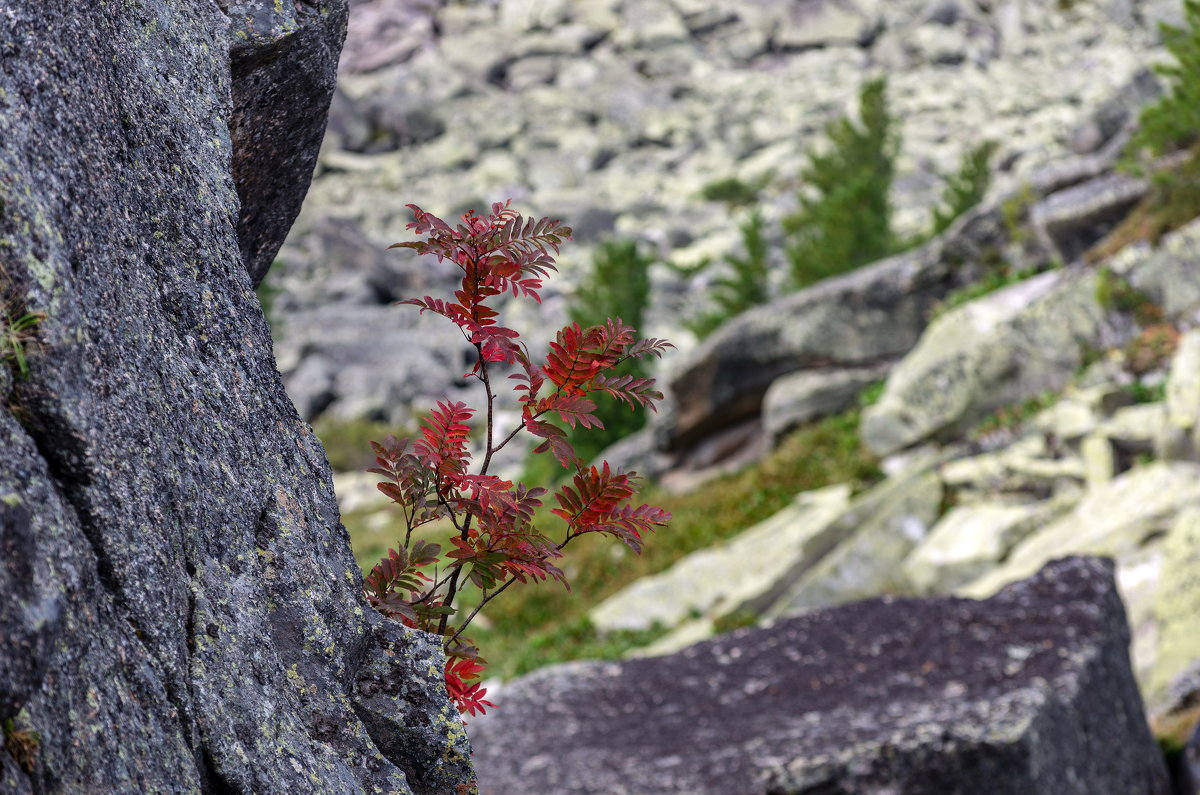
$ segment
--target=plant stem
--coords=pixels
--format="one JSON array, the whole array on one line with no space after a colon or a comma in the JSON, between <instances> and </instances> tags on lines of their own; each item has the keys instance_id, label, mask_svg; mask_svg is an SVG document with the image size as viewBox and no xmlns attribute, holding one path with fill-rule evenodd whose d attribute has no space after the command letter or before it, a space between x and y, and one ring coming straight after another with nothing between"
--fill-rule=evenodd
<instances>
[{"instance_id":1,"label":"plant stem","mask_svg":"<svg viewBox=\"0 0 1200 795\"><path fill-rule=\"evenodd\" d=\"M494 396L491 387L486 360L483 356L481 343L475 343L478 360L479 378L484 385L487 398L486 419L486 440L485 456L479 474L486 474L493 454L492 443L494 416L493 402ZM446 595L443 606L451 609L458 590L458 579L462 567L456 567L448 580ZM469 513L461 526L460 536L464 542L468 539L472 517ZM439 621L437 635L444 636L447 630L450 614L443 614ZM467 622L463 623L451 640L458 637ZM450 640L443 646L448 649ZM449 510L453 521L453 510Z\"/></svg>"}]
</instances>

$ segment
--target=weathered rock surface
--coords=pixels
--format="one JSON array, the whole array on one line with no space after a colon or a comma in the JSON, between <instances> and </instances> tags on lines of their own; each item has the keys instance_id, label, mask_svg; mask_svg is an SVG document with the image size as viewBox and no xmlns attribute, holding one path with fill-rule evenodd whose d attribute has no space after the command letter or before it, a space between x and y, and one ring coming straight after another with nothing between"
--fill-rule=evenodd
<instances>
[{"instance_id":1,"label":"weathered rock surface","mask_svg":"<svg viewBox=\"0 0 1200 795\"><path fill-rule=\"evenodd\" d=\"M947 312L932 324L911 355L893 369L878 403L864 411L862 433L864 444L882 456L934 435L961 432L996 408L1011 405L1050 390L1061 390L1079 368L1088 349L1101 346L1106 313L1096 298L1096 275L1053 270L1011 286Z\"/></svg>"},{"instance_id":2,"label":"weathered rock surface","mask_svg":"<svg viewBox=\"0 0 1200 795\"><path fill-rule=\"evenodd\" d=\"M6 792L447 792L472 786L469 745L440 681L439 645L379 618L361 600L361 579L339 519L323 449L284 393L272 356L271 338L241 252L246 240L268 241L287 224L284 216L239 215L235 161L245 185L275 185L273 174L256 181L256 169L302 170L303 151L287 165L264 153L299 142L277 126L257 127L244 157L229 125L289 106L293 99L269 90L272 56L296 68L290 35L320 39L307 81L330 66L345 8L342 2L305 3L283 12L298 28L260 33L233 58L268 70L237 89L225 4L185 0L83 4L42 1L7 3L0 16L0 298L4 313L44 312L27 346L29 376L13 375L5 356L0 384L0 720L38 739L31 757L16 763L5 754L0 789ZM278 20L262 3L232 6L255 20Z\"/></svg>"},{"instance_id":3,"label":"weathered rock surface","mask_svg":"<svg viewBox=\"0 0 1200 795\"><path fill-rule=\"evenodd\" d=\"M1157 452L1160 457L1171 459L1195 460L1200 452L1200 330L1193 329L1182 335L1172 361L1165 394L1165 425L1157 442Z\"/></svg>"},{"instance_id":4,"label":"weathered rock surface","mask_svg":"<svg viewBox=\"0 0 1200 795\"><path fill-rule=\"evenodd\" d=\"M1146 180L1115 173L1101 176L1057 193L1034 205L1030 212L1030 220L1036 234L1041 235L1046 248L1057 253L1064 262L1072 262L1099 241L1121 221L1132 207L1145 196L1150 186Z\"/></svg>"},{"instance_id":5,"label":"weathered rock surface","mask_svg":"<svg viewBox=\"0 0 1200 795\"><path fill-rule=\"evenodd\" d=\"M1154 616L1158 632L1153 664L1144 686L1145 698L1154 706L1179 707L1194 699L1200 691L1193 682L1189 700L1178 700L1172 689L1200 660L1200 543L1200 507L1190 506L1177 515L1163 541L1163 564L1154 600Z\"/></svg>"},{"instance_id":6,"label":"weathered rock surface","mask_svg":"<svg viewBox=\"0 0 1200 795\"><path fill-rule=\"evenodd\" d=\"M901 565L912 551L926 536L936 521L943 496L943 487L936 474L922 467L915 467L909 474L886 481L876 487L877 493L864 495L860 500L873 502L874 508L843 542L810 565L767 611L770 616L791 615L880 594L912 593L912 588Z\"/></svg>"},{"instance_id":7,"label":"weathered rock surface","mask_svg":"<svg viewBox=\"0 0 1200 795\"><path fill-rule=\"evenodd\" d=\"M839 542L849 529L836 521L849 507L850 487L841 485L799 495L792 505L725 544L691 554L664 573L643 578L592 609L588 616L600 632L617 629L645 629L657 624L672 628L691 618L714 619L744 611L757 614L777 598L781 590L795 580L798 569L811 564Z\"/></svg>"},{"instance_id":8,"label":"weathered rock surface","mask_svg":"<svg viewBox=\"0 0 1200 795\"><path fill-rule=\"evenodd\" d=\"M255 285L262 280L289 231L307 193L324 133L326 117L336 82L336 69L345 34L348 9L346 0L325 0L313 3L283 3L272 0L233 0L227 11L230 21L233 109L228 123L233 145L233 170L240 206L237 231L244 263Z\"/></svg>"},{"instance_id":9,"label":"weathered rock surface","mask_svg":"<svg viewBox=\"0 0 1200 795\"><path fill-rule=\"evenodd\" d=\"M1064 494L1065 498L1040 502L985 502L957 506L945 514L903 562L903 569L909 584L918 594L935 594L946 593L976 578L1001 562L1019 541L1069 508L1076 496Z\"/></svg>"},{"instance_id":10,"label":"weathered rock surface","mask_svg":"<svg viewBox=\"0 0 1200 795\"><path fill-rule=\"evenodd\" d=\"M881 379L886 373L886 366L864 368L850 368L830 371L820 370L801 371L775 380L768 389L763 400L762 411L764 431L773 446L789 432L802 425L823 417L841 412L857 405L858 397L864 388Z\"/></svg>"},{"instance_id":11,"label":"weathered rock surface","mask_svg":"<svg viewBox=\"0 0 1200 795\"><path fill-rule=\"evenodd\" d=\"M1184 227L1163 237L1158 246L1150 247L1144 244L1131 246L1114 256L1108 265L1112 271L1127 278L1132 286L1162 308L1166 318L1173 321L1185 318L1200 309L1200 274L1194 264L1200 259L1200 220L1196 220Z\"/></svg>"},{"instance_id":12,"label":"weathered rock surface","mask_svg":"<svg viewBox=\"0 0 1200 795\"><path fill-rule=\"evenodd\" d=\"M1200 504L1200 465L1181 462L1156 462L1129 471L1111 481L1090 490L1071 512L1033 533L1015 548L1003 565L965 586L960 592L974 596L986 596L1005 583L1027 576L1051 559L1069 553L1099 554L1119 558L1136 551L1148 540L1166 531L1177 512L1188 506Z\"/></svg>"},{"instance_id":13,"label":"weathered rock surface","mask_svg":"<svg viewBox=\"0 0 1200 795\"><path fill-rule=\"evenodd\" d=\"M927 313L951 288L952 270L942 259L938 241L926 247L846 274L745 312L723 326L679 363L669 385L679 408L670 447L683 450L705 436L760 413L767 389L782 375L810 368L864 368L877 366L902 356L916 344L925 325Z\"/></svg>"},{"instance_id":14,"label":"weathered rock surface","mask_svg":"<svg viewBox=\"0 0 1200 795\"><path fill-rule=\"evenodd\" d=\"M1129 632L1109 562L1075 557L1054 563L1030 580L1014 584L989 600L883 598L847 605L701 643L672 656L549 668L501 688L504 708L470 724L482 792L503 795L522 792L589 793L813 793L817 792L996 793L1168 793L1166 770L1147 726L1129 665Z\"/></svg>"}]
</instances>

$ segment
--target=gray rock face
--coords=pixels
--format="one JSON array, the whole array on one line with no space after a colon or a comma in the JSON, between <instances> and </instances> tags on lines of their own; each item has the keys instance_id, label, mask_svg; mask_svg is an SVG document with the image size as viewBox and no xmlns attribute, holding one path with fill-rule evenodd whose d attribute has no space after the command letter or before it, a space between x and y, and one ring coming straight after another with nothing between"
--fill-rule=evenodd
<instances>
[{"instance_id":1,"label":"gray rock face","mask_svg":"<svg viewBox=\"0 0 1200 795\"><path fill-rule=\"evenodd\" d=\"M877 490L890 492L886 496L867 493L860 500L880 499L881 505L849 537L817 562L796 581L769 611L771 615L793 615L882 593L913 593L912 587L901 564L933 526L944 491L935 473L917 471L908 477L884 482Z\"/></svg>"},{"instance_id":2,"label":"gray rock face","mask_svg":"<svg viewBox=\"0 0 1200 795\"><path fill-rule=\"evenodd\" d=\"M726 324L689 355L669 384L679 409L671 446L682 450L707 435L759 413L768 387L783 374L816 367L863 368L898 358L915 345L926 323L926 312L951 288L952 270L941 258L939 242L825 282L748 311Z\"/></svg>"},{"instance_id":3,"label":"gray rock face","mask_svg":"<svg viewBox=\"0 0 1200 795\"><path fill-rule=\"evenodd\" d=\"M830 371L807 371L791 374L773 382L765 394L762 409L764 430L773 444L795 428L819 418L843 411L855 405L862 390L886 375L886 365L870 368L852 368Z\"/></svg>"},{"instance_id":4,"label":"gray rock face","mask_svg":"<svg viewBox=\"0 0 1200 795\"><path fill-rule=\"evenodd\" d=\"M227 11L230 21L233 107L229 125L233 146L233 173L241 206L237 229L242 258L255 285L264 277L298 213L308 189L324 132L327 112L336 83L336 69L345 34L348 13L347 0L312 0L302 3L282 3L271 0L233 0Z\"/></svg>"},{"instance_id":5,"label":"gray rock face","mask_svg":"<svg viewBox=\"0 0 1200 795\"><path fill-rule=\"evenodd\" d=\"M503 795L522 792L587 793L937 793L1169 793L1166 771L1146 723L1128 660L1129 632L1110 562L1070 557L982 602L950 598L869 600L781 622L768 629L737 632L666 657L633 659L617 664L575 664L536 673L502 689L504 708L470 725L482 792Z\"/></svg>"},{"instance_id":6,"label":"gray rock face","mask_svg":"<svg viewBox=\"0 0 1200 795\"><path fill-rule=\"evenodd\" d=\"M1145 195L1149 189L1148 181L1114 173L1105 175L1052 195L1032 208L1030 219L1036 233L1043 237L1043 244L1048 249L1056 252L1067 262L1073 261L1112 230Z\"/></svg>"},{"instance_id":7,"label":"gray rock face","mask_svg":"<svg viewBox=\"0 0 1200 795\"><path fill-rule=\"evenodd\" d=\"M233 167L266 168L229 130L236 119L228 17L208 0L150 0L138 4L38 2L6 3L0 22L0 306L7 319L26 310L46 315L25 345L29 375L16 374L8 355L0 365L0 720L38 740L25 760L4 759L0 789L5 792L448 792L472 782L466 737L440 683L441 654L437 644L381 620L361 600L361 580L339 520L324 452L285 394L272 358L270 336L241 255L239 228L265 241L287 221L240 215ZM296 24L336 49L341 4L306 4L294 11ZM242 90L241 123L289 104L287 95ZM290 62L286 40L279 51L246 45L234 59ZM274 139L261 127L251 147L299 146L288 134Z\"/></svg>"},{"instance_id":8,"label":"gray rock face","mask_svg":"<svg viewBox=\"0 0 1200 795\"><path fill-rule=\"evenodd\" d=\"M879 402L864 412L861 432L864 443L874 452L884 456L939 433L961 432L992 410L1065 385L1080 366L1087 346L1100 347L1107 315L1096 299L1095 274L1089 273L1076 277L1065 271L1050 271L951 310L932 323L913 352L893 369Z\"/></svg>"}]
</instances>

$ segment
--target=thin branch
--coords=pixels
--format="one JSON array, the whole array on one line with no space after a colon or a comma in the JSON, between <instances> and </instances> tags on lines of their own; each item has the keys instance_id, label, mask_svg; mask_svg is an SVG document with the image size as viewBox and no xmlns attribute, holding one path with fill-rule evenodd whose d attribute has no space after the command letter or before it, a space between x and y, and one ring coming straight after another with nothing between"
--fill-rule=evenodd
<instances>
[{"instance_id":1,"label":"thin branch","mask_svg":"<svg viewBox=\"0 0 1200 795\"><path fill-rule=\"evenodd\" d=\"M485 605L515 582L517 579L514 575L497 588L489 592L485 593L479 604L471 612L455 632L443 645L443 649L448 649L460 636L466 628Z\"/></svg>"}]
</instances>

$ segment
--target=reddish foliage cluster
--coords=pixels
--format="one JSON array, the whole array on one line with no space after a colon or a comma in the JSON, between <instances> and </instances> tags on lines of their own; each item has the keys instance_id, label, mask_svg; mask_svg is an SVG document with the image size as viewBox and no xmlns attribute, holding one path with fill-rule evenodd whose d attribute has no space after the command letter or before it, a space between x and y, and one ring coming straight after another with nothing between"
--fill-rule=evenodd
<instances>
[{"instance_id":1,"label":"reddish foliage cluster","mask_svg":"<svg viewBox=\"0 0 1200 795\"><path fill-rule=\"evenodd\" d=\"M606 461L598 467L579 460L563 427L551 421L556 417L571 428L602 428L589 395L605 392L636 410L662 398L652 379L613 375L611 370L627 359L662 354L671 344L657 339L638 340L635 330L616 319L585 329L573 323L558 332L544 361L535 364L516 331L502 325L490 299L509 294L541 301L539 292L570 229L549 218L525 219L506 204L495 204L486 218L469 211L455 227L411 204L415 220L407 226L424 239L394 245L454 262L462 271L461 285L450 301L428 296L401 302L444 316L457 325L478 354L470 375L482 384L486 398L481 461L475 473L469 448L475 411L461 402L441 402L423 422L418 439L373 443L381 489L402 511L406 527L403 544L376 565L363 582L366 597L376 609L409 625L444 637L446 688L461 712L473 715L492 706L479 682L486 663L462 632L483 607L512 584L553 579L567 585L564 573L553 564L569 542L587 533L611 535L640 553L643 535L666 523L671 516L659 507L631 503L637 491L637 474L612 470ZM550 512L565 523L561 540L555 542L535 526L535 514L548 490L506 480L488 472L492 457L523 431L543 440L534 452L551 454L565 467L576 470L571 481L553 494L558 506ZM510 366L522 414L521 424L503 434L495 427L492 374L497 366ZM414 529L444 517L454 525L444 556L440 545L413 538ZM478 605L461 621L454 601L469 582L482 592Z\"/></svg>"}]
</instances>

